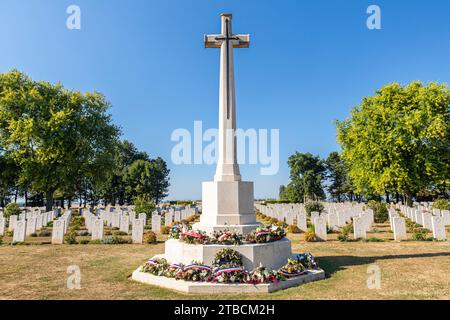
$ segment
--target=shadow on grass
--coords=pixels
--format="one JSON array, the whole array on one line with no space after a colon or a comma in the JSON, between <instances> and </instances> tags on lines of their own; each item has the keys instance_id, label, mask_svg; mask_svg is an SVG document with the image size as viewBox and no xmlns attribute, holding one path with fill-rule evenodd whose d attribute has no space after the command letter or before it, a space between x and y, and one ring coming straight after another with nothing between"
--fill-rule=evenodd
<instances>
[{"instance_id":1,"label":"shadow on grass","mask_svg":"<svg viewBox=\"0 0 450 320\"><path fill-rule=\"evenodd\" d=\"M416 258L424 258L441 257L450 256L450 252L441 252L437 253L410 254L399 255L395 255L375 256L371 257L349 256L329 256L317 257L320 267L326 272L327 276L329 276L339 271L345 270L347 267L352 266L367 265L375 263L378 260L405 259Z\"/></svg>"}]
</instances>

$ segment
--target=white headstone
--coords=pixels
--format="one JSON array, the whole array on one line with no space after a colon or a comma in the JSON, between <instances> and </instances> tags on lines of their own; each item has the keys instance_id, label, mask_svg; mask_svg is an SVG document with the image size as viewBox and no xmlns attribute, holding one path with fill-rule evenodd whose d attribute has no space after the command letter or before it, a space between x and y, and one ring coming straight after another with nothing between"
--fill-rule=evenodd
<instances>
[{"instance_id":1,"label":"white headstone","mask_svg":"<svg viewBox=\"0 0 450 320\"><path fill-rule=\"evenodd\" d=\"M400 217L394 217L393 220L393 227L394 239L398 241L405 240L407 239L407 235L406 228L405 219Z\"/></svg>"},{"instance_id":2,"label":"white headstone","mask_svg":"<svg viewBox=\"0 0 450 320\"><path fill-rule=\"evenodd\" d=\"M14 227L13 242L24 242L25 240L26 222L26 220L17 220Z\"/></svg>"},{"instance_id":3,"label":"white headstone","mask_svg":"<svg viewBox=\"0 0 450 320\"><path fill-rule=\"evenodd\" d=\"M130 223L130 219L128 215L127 214L123 214L121 217L120 226L120 231L125 232L128 234L129 232Z\"/></svg>"},{"instance_id":4,"label":"white headstone","mask_svg":"<svg viewBox=\"0 0 450 320\"><path fill-rule=\"evenodd\" d=\"M327 215L328 225L329 228L334 231L338 230L338 218L336 214L332 213L331 213Z\"/></svg>"},{"instance_id":5,"label":"white headstone","mask_svg":"<svg viewBox=\"0 0 450 320\"><path fill-rule=\"evenodd\" d=\"M53 224L52 233L52 244L63 244L64 239L65 227L65 221L60 219L58 220L54 220Z\"/></svg>"},{"instance_id":6,"label":"white headstone","mask_svg":"<svg viewBox=\"0 0 450 320\"><path fill-rule=\"evenodd\" d=\"M326 219L323 217L316 217L314 221L315 235L317 240L327 241L327 236Z\"/></svg>"},{"instance_id":7,"label":"white headstone","mask_svg":"<svg viewBox=\"0 0 450 320\"><path fill-rule=\"evenodd\" d=\"M165 226L170 226L173 222L173 213L171 212L166 212L165 217Z\"/></svg>"},{"instance_id":8,"label":"white headstone","mask_svg":"<svg viewBox=\"0 0 450 320\"><path fill-rule=\"evenodd\" d=\"M138 215L138 219L142 220L144 224L144 226L146 225L147 215L145 213L141 213Z\"/></svg>"},{"instance_id":9,"label":"white headstone","mask_svg":"<svg viewBox=\"0 0 450 320\"><path fill-rule=\"evenodd\" d=\"M5 232L5 223L6 225L5 219L2 215L0 218L0 236L4 236Z\"/></svg>"},{"instance_id":10,"label":"white headstone","mask_svg":"<svg viewBox=\"0 0 450 320\"><path fill-rule=\"evenodd\" d=\"M152 215L152 231L158 233L161 231L161 216L157 214L156 215Z\"/></svg>"},{"instance_id":11,"label":"white headstone","mask_svg":"<svg viewBox=\"0 0 450 320\"><path fill-rule=\"evenodd\" d=\"M176 222L180 222L181 220L181 215L180 211L175 211L174 216L174 221Z\"/></svg>"},{"instance_id":12,"label":"white headstone","mask_svg":"<svg viewBox=\"0 0 450 320\"><path fill-rule=\"evenodd\" d=\"M448 210L442 210L441 213L444 220L444 224L447 226L450 226L450 211Z\"/></svg>"},{"instance_id":13,"label":"white headstone","mask_svg":"<svg viewBox=\"0 0 450 320\"><path fill-rule=\"evenodd\" d=\"M30 217L27 221L26 231L26 235L28 236L36 232L36 218L32 217Z\"/></svg>"},{"instance_id":14,"label":"white headstone","mask_svg":"<svg viewBox=\"0 0 450 320\"><path fill-rule=\"evenodd\" d=\"M366 227L364 218L360 217L354 217L353 219L354 239L366 239Z\"/></svg>"},{"instance_id":15,"label":"white headstone","mask_svg":"<svg viewBox=\"0 0 450 320\"><path fill-rule=\"evenodd\" d=\"M99 219L97 219L92 222L92 240L102 240L103 238L103 234L104 224L103 220Z\"/></svg>"},{"instance_id":16,"label":"white headstone","mask_svg":"<svg viewBox=\"0 0 450 320\"><path fill-rule=\"evenodd\" d=\"M38 214L36 217L36 230L40 230L42 228L43 218L42 214Z\"/></svg>"},{"instance_id":17,"label":"white headstone","mask_svg":"<svg viewBox=\"0 0 450 320\"><path fill-rule=\"evenodd\" d=\"M9 231L13 231L15 226L15 224L17 221L18 216L16 215L11 215L9 219L9 224L8 229Z\"/></svg>"},{"instance_id":18,"label":"white headstone","mask_svg":"<svg viewBox=\"0 0 450 320\"><path fill-rule=\"evenodd\" d=\"M113 212L112 215L112 227L115 228L120 228L121 213L117 212Z\"/></svg>"},{"instance_id":19,"label":"white headstone","mask_svg":"<svg viewBox=\"0 0 450 320\"><path fill-rule=\"evenodd\" d=\"M311 212L311 222L314 223L315 219L319 217L320 217L320 213L318 212Z\"/></svg>"},{"instance_id":20,"label":"white headstone","mask_svg":"<svg viewBox=\"0 0 450 320\"><path fill-rule=\"evenodd\" d=\"M429 230L433 229L432 228L432 214L425 212L423 212L422 215L423 227Z\"/></svg>"},{"instance_id":21,"label":"white headstone","mask_svg":"<svg viewBox=\"0 0 450 320\"><path fill-rule=\"evenodd\" d=\"M305 232L307 229L307 219L305 214L301 213L297 214L297 227L301 230L299 231Z\"/></svg>"},{"instance_id":22,"label":"white headstone","mask_svg":"<svg viewBox=\"0 0 450 320\"><path fill-rule=\"evenodd\" d=\"M134 243L141 244L143 241L144 219L136 219L134 222L132 232L132 242Z\"/></svg>"},{"instance_id":23,"label":"white headstone","mask_svg":"<svg viewBox=\"0 0 450 320\"><path fill-rule=\"evenodd\" d=\"M432 224L433 238L437 239L438 240L446 240L446 232L443 218L440 216L433 216L432 219Z\"/></svg>"}]
</instances>

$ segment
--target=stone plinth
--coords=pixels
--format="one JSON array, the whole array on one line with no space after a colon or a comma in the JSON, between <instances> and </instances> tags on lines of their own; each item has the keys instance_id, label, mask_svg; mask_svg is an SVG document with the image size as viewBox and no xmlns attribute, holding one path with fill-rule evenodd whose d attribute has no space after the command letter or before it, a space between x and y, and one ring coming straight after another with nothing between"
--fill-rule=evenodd
<instances>
[{"instance_id":1,"label":"stone plinth","mask_svg":"<svg viewBox=\"0 0 450 320\"><path fill-rule=\"evenodd\" d=\"M245 235L254 230L260 225L257 221L254 209L253 182L235 181L215 181L211 182L204 182L202 186L202 214L199 222L193 226L193 230L201 230L209 233L221 230L228 229Z\"/></svg>"},{"instance_id":2,"label":"stone plinth","mask_svg":"<svg viewBox=\"0 0 450 320\"><path fill-rule=\"evenodd\" d=\"M311 270L307 273L298 277L292 278L285 281L281 281L277 283L263 284L222 284L203 282L194 282L178 280L171 278L156 276L149 273L141 272L141 267L140 267L132 273L132 280L147 284L154 285L186 293L208 294L237 293L268 293L300 285L306 283L323 279L325 278L325 273L322 269L316 270Z\"/></svg>"},{"instance_id":3,"label":"stone plinth","mask_svg":"<svg viewBox=\"0 0 450 320\"><path fill-rule=\"evenodd\" d=\"M200 245L188 244L176 239L171 239L165 242L165 254L161 256L172 263L180 263L189 264L193 261L200 261L208 265L212 264L215 254L220 250L226 248L232 249L240 253L246 270L253 270L261 264L269 269L278 269L286 264L288 259L292 256L291 247L291 242L285 238L281 240L269 243L257 244L247 244L235 246L225 245Z\"/></svg>"}]
</instances>

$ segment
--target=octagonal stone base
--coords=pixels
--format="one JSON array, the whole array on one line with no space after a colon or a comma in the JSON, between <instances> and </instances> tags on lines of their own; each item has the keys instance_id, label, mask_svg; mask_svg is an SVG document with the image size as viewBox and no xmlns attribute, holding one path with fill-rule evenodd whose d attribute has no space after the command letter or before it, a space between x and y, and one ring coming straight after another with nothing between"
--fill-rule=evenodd
<instances>
[{"instance_id":1,"label":"octagonal stone base","mask_svg":"<svg viewBox=\"0 0 450 320\"><path fill-rule=\"evenodd\" d=\"M278 269L287 263L287 259L292 256L291 247L291 242L286 237L281 240L269 243L255 244L245 244L236 246L224 245L195 245L186 243L176 239L169 239L165 244L165 254L160 256L172 263L181 263L188 264L194 261L200 261L208 265L212 264L215 254L220 250L226 248L230 248L238 252L242 255L242 260L246 270L252 270L261 265L273 270Z\"/></svg>"},{"instance_id":2,"label":"octagonal stone base","mask_svg":"<svg viewBox=\"0 0 450 320\"><path fill-rule=\"evenodd\" d=\"M300 276L276 283L264 284L223 284L203 282L193 282L157 276L147 273L141 272L141 267L140 267L132 273L132 280L147 284L159 286L165 288L187 293L207 294L230 293L268 293L300 285L306 283L323 279L325 278L325 273L322 269L314 270L310 270L305 274Z\"/></svg>"}]
</instances>

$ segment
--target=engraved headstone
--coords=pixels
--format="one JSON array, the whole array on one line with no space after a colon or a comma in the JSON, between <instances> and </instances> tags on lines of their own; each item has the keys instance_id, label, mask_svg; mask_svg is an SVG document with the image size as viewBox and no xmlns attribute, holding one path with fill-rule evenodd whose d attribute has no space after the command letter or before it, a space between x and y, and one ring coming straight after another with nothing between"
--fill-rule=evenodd
<instances>
[{"instance_id":1,"label":"engraved headstone","mask_svg":"<svg viewBox=\"0 0 450 320\"><path fill-rule=\"evenodd\" d=\"M64 240L65 226L65 221L60 219L61 220L56 220L53 222L52 235L52 244L63 244Z\"/></svg>"},{"instance_id":2,"label":"engraved headstone","mask_svg":"<svg viewBox=\"0 0 450 320\"><path fill-rule=\"evenodd\" d=\"M157 214L156 215L152 215L152 231L158 233L161 231L161 216Z\"/></svg>"},{"instance_id":3,"label":"engraved headstone","mask_svg":"<svg viewBox=\"0 0 450 320\"><path fill-rule=\"evenodd\" d=\"M16 215L11 215L9 219L9 223L8 228L9 231L13 231L16 223L18 219L18 216Z\"/></svg>"},{"instance_id":4,"label":"engraved headstone","mask_svg":"<svg viewBox=\"0 0 450 320\"><path fill-rule=\"evenodd\" d=\"M92 222L92 235L91 239L94 240L102 240L103 238L104 223L103 220L99 219L97 219Z\"/></svg>"},{"instance_id":5,"label":"engraved headstone","mask_svg":"<svg viewBox=\"0 0 450 320\"><path fill-rule=\"evenodd\" d=\"M407 239L407 235L406 228L405 219L400 217L397 217L393 218L393 227L394 239L398 241Z\"/></svg>"},{"instance_id":6,"label":"engraved headstone","mask_svg":"<svg viewBox=\"0 0 450 320\"><path fill-rule=\"evenodd\" d=\"M26 222L26 220L17 220L14 227L13 242L24 242L25 240Z\"/></svg>"},{"instance_id":7,"label":"engraved headstone","mask_svg":"<svg viewBox=\"0 0 450 320\"><path fill-rule=\"evenodd\" d=\"M318 212L311 212L311 222L315 223L314 222L316 218L320 217L320 213Z\"/></svg>"},{"instance_id":8,"label":"engraved headstone","mask_svg":"<svg viewBox=\"0 0 450 320\"><path fill-rule=\"evenodd\" d=\"M120 231L125 232L128 234L130 225L130 219L128 215L126 214L125 214L121 216L120 227Z\"/></svg>"},{"instance_id":9,"label":"engraved headstone","mask_svg":"<svg viewBox=\"0 0 450 320\"><path fill-rule=\"evenodd\" d=\"M36 217L36 230L40 230L42 227L43 218L42 214L38 214Z\"/></svg>"},{"instance_id":10,"label":"engraved headstone","mask_svg":"<svg viewBox=\"0 0 450 320\"><path fill-rule=\"evenodd\" d=\"M30 217L27 221L26 231L26 235L29 236L34 233L36 232L36 218L32 217Z\"/></svg>"},{"instance_id":11,"label":"engraved headstone","mask_svg":"<svg viewBox=\"0 0 450 320\"><path fill-rule=\"evenodd\" d=\"M5 232L5 227L6 221L4 217L2 216L0 216L0 236L4 236Z\"/></svg>"},{"instance_id":12,"label":"engraved headstone","mask_svg":"<svg viewBox=\"0 0 450 320\"><path fill-rule=\"evenodd\" d=\"M146 213L141 213L138 215L138 219L142 220L144 224L145 227L146 223L147 217Z\"/></svg>"},{"instance_id":13,"label":"engraved headstone","mask_svg":"<svg viewBox=\"0 0 450 320\"><path fill-rule=\"evenodd\" d=\"M143 241L144 219L136 219L134 222L132 230L132 242L137 244L141 244Z\"/></svg>"},{"instance_id":14,"label":"engraved headstone","mask_svg":"<svg viewBox=\"0 0 450 320\"><path fill-rule=\"evenodd\" d=\"M331 213L327 215L328 225L329 228L334 231L338 230L338 218L336 214L332 213Z\"/></svg>"},{"instance_id":15,"label":"engraved headstone","mask_svg":"<svg viewBox=\"0 0 450 320\"><path fill-rule=\"evenodd\" d=\"M326 219L323 217L316 217L314 221L315 235L317 240L326 241L327 239L327 234Z\"/></svg>"},{"instance_id":16,"label":"engraved headstone","mask_svg":"<svg viewBox=\"0 0 450 320\"><path fill-rule=\"evenodd\" d=\"M353 219L354 239L366 239L366 227L364 218L360 217L354 217Z\"/></svg>"},{"instance_id":17,"label":"engraved headstone","mask_svg":"<svg viewBox=\"0 0 450 320\"><path fill-rule=\"evenodd\" d=\"M305 232L307 229L307 222L306 215L304 213L301 213L297 214L297 227L301 230L299 231Z\"/></svg>"},{"instance_id":18,"label":"engraved headstone","mask_svg":"<svg viewBox=\"0 0 450 320\"><path fill-rule=\"evenodd\" d=\"M432 224L433 238L437 239L438 240L446 240L446 232L443 218L440 216L433 216L432 219Z\"/></svg>"},{"instance_id":19,"label":"engraved headstone","mask_svg":"<svg viewBox=\"0 0 450 320\"><path fill-rule=\"evenodd\" d=\"M422 215L423 227L430 230L432 229L432 214L425 212L423 212Z\"/></svg>"},{"instance_id":20,"label":"engraved headstone","mask_svg":"<svg viewBox=\"0 0 450 320\"><path fill-rule=\"evenodd\" d=\"M166 212L165 217L165 226L170 226L173 222L173 213L171 212Z\"/></svg>"}]
</instances>

